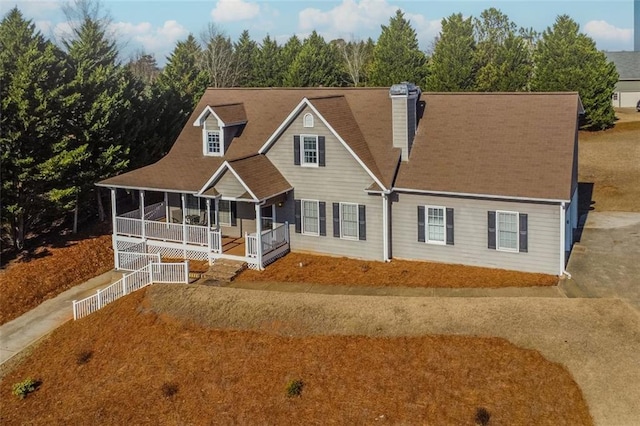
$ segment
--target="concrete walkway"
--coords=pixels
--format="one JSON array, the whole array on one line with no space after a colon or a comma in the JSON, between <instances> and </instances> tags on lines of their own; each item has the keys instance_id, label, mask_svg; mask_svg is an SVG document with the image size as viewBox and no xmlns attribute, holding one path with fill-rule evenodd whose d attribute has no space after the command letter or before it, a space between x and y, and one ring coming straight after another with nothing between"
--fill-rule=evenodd
<instances>
[{"instance_id":1,"label":"concrete walkway","mask_svg":"<svg viewBox=\"0 0 640 426\"><path fill-rule=\"evenodd\" d=\"M11 321L0 326L0 366L29 346L73 318L72 304L73 300L79 300L94 294L98 289L103 288L121 278L122 274L112 270L68 290L55 297L44 302L34 309Z\"/></svg>"}]
</instances>

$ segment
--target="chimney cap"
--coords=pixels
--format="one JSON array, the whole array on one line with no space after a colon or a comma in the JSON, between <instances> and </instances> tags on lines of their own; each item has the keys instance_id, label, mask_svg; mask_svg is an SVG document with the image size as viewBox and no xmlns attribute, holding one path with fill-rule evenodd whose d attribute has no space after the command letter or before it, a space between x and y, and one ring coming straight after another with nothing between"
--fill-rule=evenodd
<instances>
[{"instance_id":1,"label":"chimney cap","mask_svg":"<svg viewBox=\"0 0 640 426\"><path fill-rule=\"evenodd\" d=\"M413 83L405 81L401 83L392 85L389 92L391 96L404 96L417 95L420 93L420 89Z\"/></svg>"}]
</instances>

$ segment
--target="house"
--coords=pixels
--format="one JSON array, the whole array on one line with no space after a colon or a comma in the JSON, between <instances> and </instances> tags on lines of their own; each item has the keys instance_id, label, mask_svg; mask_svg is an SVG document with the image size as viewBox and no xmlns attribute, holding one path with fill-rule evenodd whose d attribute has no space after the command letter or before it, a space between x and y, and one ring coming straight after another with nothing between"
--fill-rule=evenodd
<instances>
[{"instance_id":1,"label":"house","mask_svg":"<svg viewBox=\"0 0 640 426\"><path fill-rule=\"evenodd\" d=\"M251 268L261 269L290 250L383 261L396 258L454 263L562 275L570 248L577 222L578 115L583 112L578 93L425 93L409 82L386 88L207 89L169 153L157 163L104 180L97 185L111 189L116 266L121 266L128 252L141 251L213 262L220 258L245 260ZM139 209L123 213L117 203L116 190L139 193Z\"/></svg>"},{"instance_id":2,"label":"house","mask_svg":"<svg viewBox=\"0 0 640 426\"><path fill-rule=\"evenodd\" d=\"M612 103L614 107L635 107L640 100L640 51L619 51L615 52L603 52L609 61L613 62L619 75L619 79L616 84L612 98Z\"/></svg>"}]
</instances>

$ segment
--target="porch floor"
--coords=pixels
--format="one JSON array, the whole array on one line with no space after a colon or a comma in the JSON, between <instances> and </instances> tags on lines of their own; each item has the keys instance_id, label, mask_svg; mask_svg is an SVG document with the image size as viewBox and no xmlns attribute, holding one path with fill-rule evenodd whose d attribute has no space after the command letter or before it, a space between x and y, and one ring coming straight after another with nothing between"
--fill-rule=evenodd
<instances>
[{"instance_id":1,"label":"porch floor","mask_svg":"<svg viewBox=\"0 0 640 426\"><path fill-rule=\"evenodd\" d=\"M243 237L238 237L222 236L222 253L225 254L239 256L245 256L245 241Z\"/></svg>"}]
</instances>

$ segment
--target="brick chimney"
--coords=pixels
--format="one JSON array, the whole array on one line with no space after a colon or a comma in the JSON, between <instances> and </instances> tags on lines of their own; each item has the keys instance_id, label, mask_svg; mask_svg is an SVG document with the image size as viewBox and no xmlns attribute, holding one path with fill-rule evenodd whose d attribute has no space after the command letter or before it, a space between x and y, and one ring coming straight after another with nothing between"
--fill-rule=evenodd
<instances>
[{"instance_id":1,"label":"brick chimney","mask_svg":"<svg viewBox=\"0 0 640 426\"><path fill-rule=\"evenodd\" d=\"M402 161L408 161L410 152L416 132L417 124L417 104L419 100L421 92L419 88L415 84L408 82L401 82L403 83L393 85L390 89L389 94L392 104L393 146L402 150L401 157Z\"/></svg>"}]
</instances>

